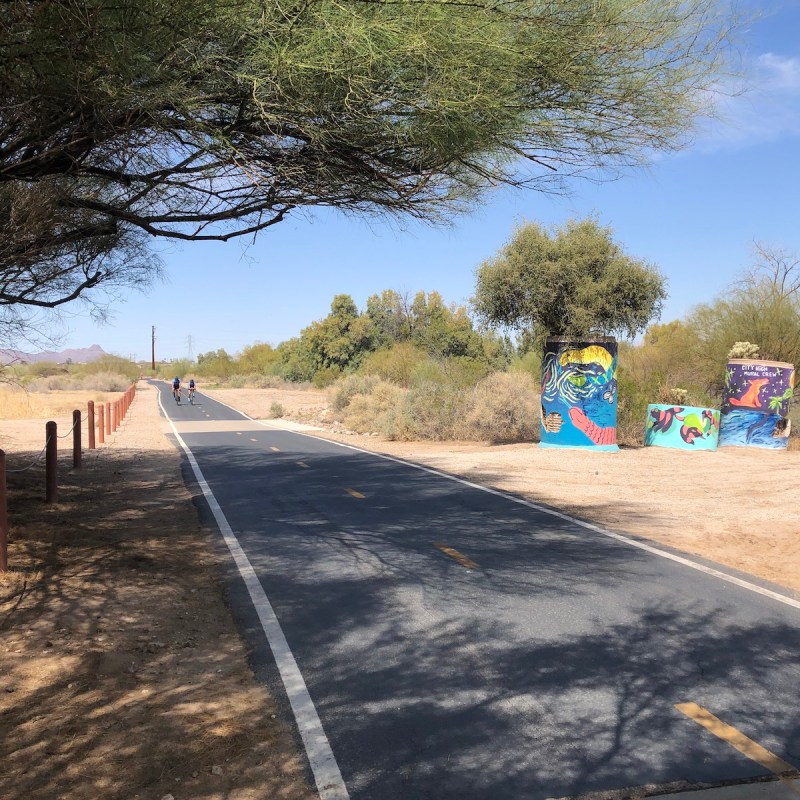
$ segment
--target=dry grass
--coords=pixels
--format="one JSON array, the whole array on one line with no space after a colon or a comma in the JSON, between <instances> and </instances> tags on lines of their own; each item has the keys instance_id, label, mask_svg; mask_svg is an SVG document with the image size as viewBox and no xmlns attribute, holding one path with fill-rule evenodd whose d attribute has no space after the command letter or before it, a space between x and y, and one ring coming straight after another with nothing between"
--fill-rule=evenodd
<instances>
[{"instance_id":1,"label":"dry grass","mask_svg":"<svg viewBox=\"0 0 800 800\"><path fill-rule=\"evenodd\" d=\"M62 417L69 417L74 409L78 409L85 415L88 401L94 401L96 405L100 403L113 402L119 398L120 393L113 393L89 390L52 392L35 392L12 386L1 386L0 391L0 419L9 420Z\"/></svg>"}]
</instances>

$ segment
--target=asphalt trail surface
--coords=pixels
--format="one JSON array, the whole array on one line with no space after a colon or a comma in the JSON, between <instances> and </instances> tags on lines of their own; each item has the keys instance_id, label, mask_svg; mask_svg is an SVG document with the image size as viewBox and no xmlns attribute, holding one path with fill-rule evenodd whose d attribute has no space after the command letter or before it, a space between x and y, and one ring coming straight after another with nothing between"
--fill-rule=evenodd
<instances>
[{"instance_id":1,"label":"asphalt trail surface","mask_svg":"<svg viewBox=\"0 0 800 800\"><path fill-rule=\"evenodd\" d=\"M310 436L266 427L199 393L195 406L177 406L162 383L163 406L192 453L263 586L303 676L352 800L542 800L634 786L737 782L765 777L775 772L708 731L675 706L695 703L794 768L800 763L800 610L545 513L413 467ZM702 495L694 492L692 498L702 515Z\"/></svg>"}]
</instances>

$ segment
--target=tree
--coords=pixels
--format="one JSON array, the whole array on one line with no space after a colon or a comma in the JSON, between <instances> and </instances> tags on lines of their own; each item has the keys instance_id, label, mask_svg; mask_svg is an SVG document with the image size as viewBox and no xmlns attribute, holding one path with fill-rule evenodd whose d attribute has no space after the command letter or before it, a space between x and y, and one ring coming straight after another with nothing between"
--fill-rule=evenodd
<instances>
[{"instance_id":1,"label":"tree","mask_svg":"<svg viewBox=\"0 0 800 800\"><path fill-rule=\"evenodd\" d=\"M661 304L666 295L664 279L653 266L628 256L613 240L611 228L601 226L593 219L568 222L549 231L535 223L528 223L518 228L509 243L493 258L481 264L477 272L476 292L473 302L478 315L490 324L507 326L534 335L540 343L545 336L584 336L594 333L634 336L660 313Z\"/></svg>"},{"instance_id":2,"label":"tree","mask_svg":"<svg viewBox=\"0 0 800 800\"><path fill-rule=\"evenodd\" d=\"M272 374L276 368L281 356L268 343L255 343L244 348L238 358L238 367L241 372L245 374L253 373L256 374Z\"/></svg>"},{"instance_id":3,"label":"tree","mask_svg":"<svg viewBox=\"0 0 800 800\"><path fill-rule=\"evenodd\" d=\"M719 78L727 23L716 11L717 0L532 0L456 2L441 0L313 0L292 6L266 0L33 0L1 4L0 30L0 286L5 285L5 303L54 307L106 284L149 281L154 264L140 249L147 236L191 240L225 240L265 230L299 207L329 206L357 213L396 213L434 220L475 200L484 189L503 183L554 191L575 173L642 163L651 152L679 148L706 100L702 92Z\"/></svg>"},{"instance_id":4,"label":"tree","mask_svg":"<svg viewBox=\"0 0 800 800\"><path fill-rule=\"evenodd\" d=\"M731 348L738 342L750 342L758 345L761 358L800 364L800 255L790 250L761 243L754 243L752 264L731 287L711 303L698 306L689 317L688 324L695 329L700 340L699 356L704 363L708 372L718 377L717 385L721 387L722 375Z\"/></svg>"},{"instance_id":5,"label":"tree","mask_svg":"<svg viewBox=\"0 0 800 800\"><path fill-rule=\"evenodd\" d=\"M309 355L315 371L326 370L330 371L332 377L346 371L355 371L367 355L375 350L377 346L376 330L369 317L361 313L350 295L342 294L334 297L331 306L331 311L324 319L314 322L302 331L300 339Z\"/></svg>"}]
</instances>

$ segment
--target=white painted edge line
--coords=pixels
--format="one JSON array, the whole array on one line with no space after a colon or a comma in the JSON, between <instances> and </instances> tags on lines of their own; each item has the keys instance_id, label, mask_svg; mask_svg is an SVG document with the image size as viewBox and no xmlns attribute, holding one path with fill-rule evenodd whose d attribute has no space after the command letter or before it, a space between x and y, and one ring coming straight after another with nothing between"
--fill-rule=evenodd
<instances>
[{"instance_id":1,"label":"white painted edge line","mask_svg":"<svg viewBox=\"0 0 800 800\"><path fill-rule=\"evenodd\" d=\"M158 396L159 405L169 423L173 433L188 459L198 484L201 489L248 592L275 660L301 736L321 800L349 800L349 795L341 775L339 768L304 680L286 639L276 615L253 568L227 520L209 485L206 481L192 452L180 436L175 425L162 404L160 390Z\"/></svg>"},{"instance_id":2,"label":"white painted edge line","mask_svg":"<svg viewBox=\"0 0 800 800\"><path fill-rule=\"evenodd\" d=\"M291 431L297 435L324 441L348 449L374 456L460 483L466 486L486 492L532 509L564 520L636 548L664 558L712 576L724 581L769 598L794 608L800 609L800 601L773 591L707 566L693 560L636 540L564 513L467 480L438 470L384 454L368 450L304 432ZM222 403L252 421L258 422L232 406Z\"/></svg>"}]
</instances>

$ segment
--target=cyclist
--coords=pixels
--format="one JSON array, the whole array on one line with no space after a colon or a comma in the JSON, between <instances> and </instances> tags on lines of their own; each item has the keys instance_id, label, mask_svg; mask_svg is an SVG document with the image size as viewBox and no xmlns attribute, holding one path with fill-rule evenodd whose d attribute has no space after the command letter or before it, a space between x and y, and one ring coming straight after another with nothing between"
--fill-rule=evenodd
<instances>
[{"instance_id":1,"label":"cyclist","mask_svg":"<svg viewBox=\"0 0 800 800\"><path fill-rule=\"evenodd\" d=\"M178 404L180 404L180 393L181 383L180 379L177 375L173 380L172 385L172 390L173 396Z\"/></svg>"},{"instance_id":2,"label":"cyclist","mask_svg":"<svg viewBox=\"0 0 800 800\"><path fill-rule=\"evenodd\" d=\"M188 386L188 396L190 404L193 404L193 400L196 388L195 380L192 378L190 378Z\"/></svg>"}]
</instances>

